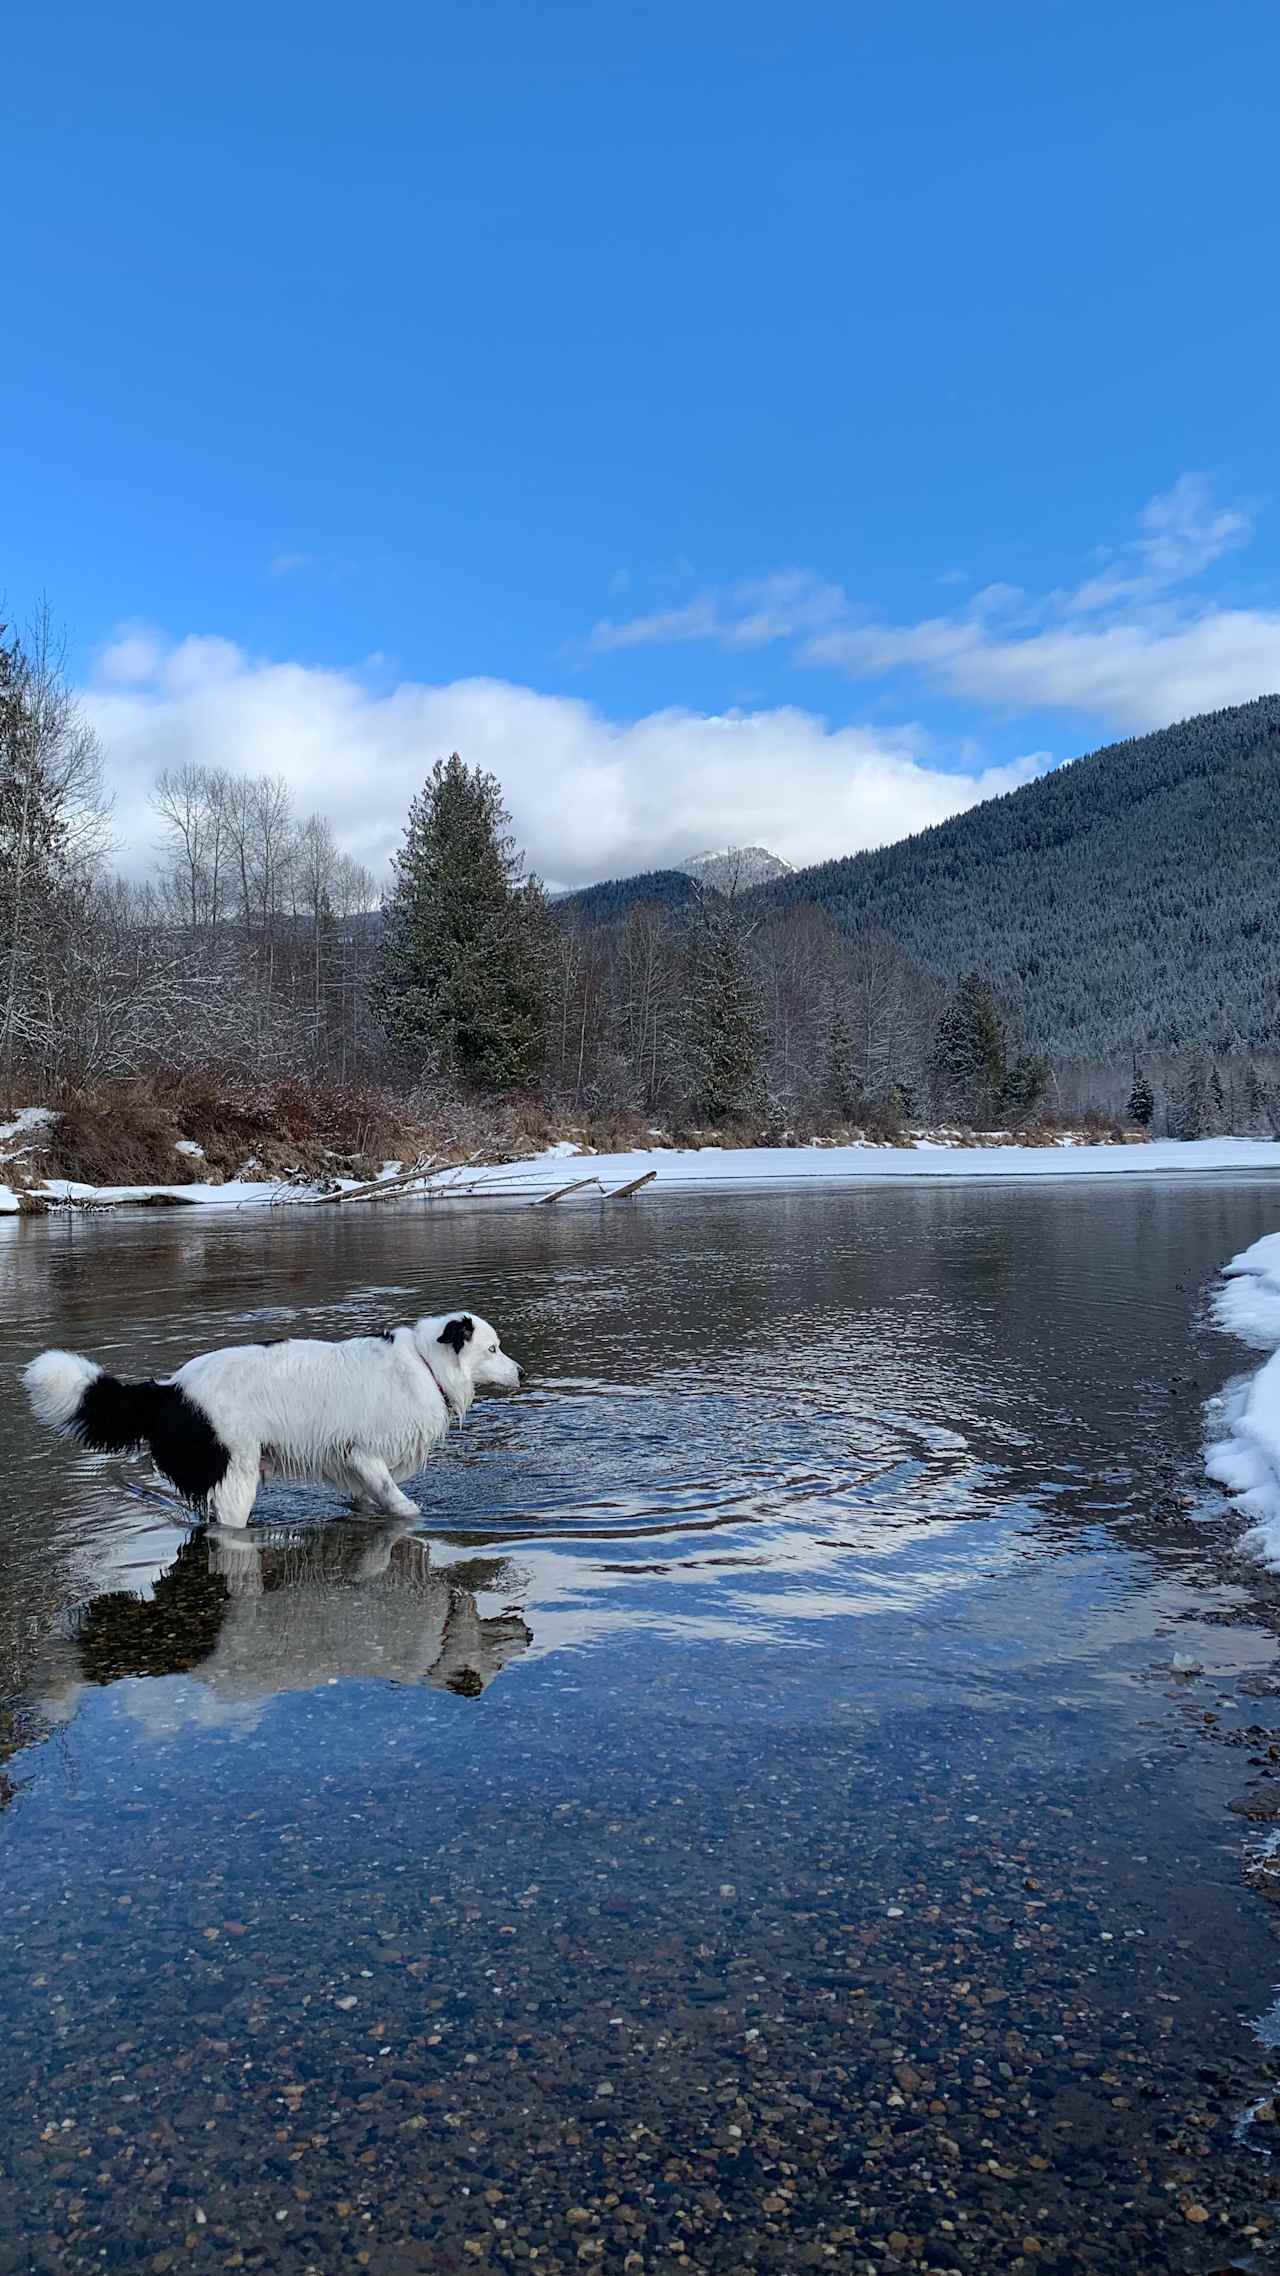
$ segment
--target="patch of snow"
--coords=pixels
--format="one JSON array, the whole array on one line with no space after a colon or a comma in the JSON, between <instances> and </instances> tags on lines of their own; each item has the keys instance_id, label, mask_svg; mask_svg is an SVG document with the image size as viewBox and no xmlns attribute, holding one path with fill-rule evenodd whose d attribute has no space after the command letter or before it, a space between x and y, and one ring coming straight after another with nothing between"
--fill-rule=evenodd
<instances>
[{"instance_id":1,"label":"patch of snow","mask_svg":"<svg viewBox=\"0 0 1280 2276\"><path fill-rule=\"evenodd\" d=\"M12 1188L7 1185L0 1184L0 1214L18 1213L19 1205L17 1197Z\"/></svg>"},{"instance_id":2,"label":"patch of snow","mask_svg":"<svg viewBox=\"0 0 1280 2276\"><path fill-rule=\"evenodd\" d=\"M206 1159L205 1151L197 1142L184 1138L174 1141L174 1151L178 1154L200 1160Z\"/></svg>"},{"instance_id":3,"label":"patch of snow","mask_svg":"<svg viewBox=\"0 0 1280 2276\"><path fill-rule=\"evenodd\" d=\"M1280 1565L1280 1233L1263 1237L1224 1267L1224 1284L1214 1296L1212 1309L1217 1325L1237 1339L1270 1355L1252 1375L1236 1379L1212 1406L1215 1435L1205 1452L1207 1473L1228 1492L1237 1509L1255 1521L1241 1545L1270 1565Z\"/></svg>"},{"instance_id":4,"label":"patch of snow","mask_svg":"<svg viewBox=\"0 0 1280 2276\"><path fill-rule=\"evenodd\" d=\"M57 1111L44 1107L36 1106L20 1109L15 1118L0 1125L0 1143L7 1143L15 1139L25 1138L32 1139L38 1130L45 1128L58 1119Z\"/></svg>"},{"instance_id":5,"label":"patch of snow","mask_svg":"<svg viewBox=\"0 0 1280 2276\"><path fill-rule=\"evenodd\" d=\"M555 1143L546 1148L539 1158L547 1160L560 1160L580 1156L581 1146L573 1141L563 1140Z\"/></svg>"}]
</instances>

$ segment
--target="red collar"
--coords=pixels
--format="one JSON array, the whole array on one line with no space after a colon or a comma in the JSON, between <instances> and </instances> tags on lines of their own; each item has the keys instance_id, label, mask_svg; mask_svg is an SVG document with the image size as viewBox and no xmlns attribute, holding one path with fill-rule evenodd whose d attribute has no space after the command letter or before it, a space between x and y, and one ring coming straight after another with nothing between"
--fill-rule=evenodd
<instances>
[{"instance_id":1,"label":"red collar","mask_svg":"<svg viewBox=\"0 0 1280 2276\"><path fill-rule=\"evenodd\" d=\"M441 1397L446 1409L447 1414L454 1415L458 1414L459 1410L428 1361L413 1340L411 1347L415 1355L426 1370Z\"/></svg>"}]
</instances>

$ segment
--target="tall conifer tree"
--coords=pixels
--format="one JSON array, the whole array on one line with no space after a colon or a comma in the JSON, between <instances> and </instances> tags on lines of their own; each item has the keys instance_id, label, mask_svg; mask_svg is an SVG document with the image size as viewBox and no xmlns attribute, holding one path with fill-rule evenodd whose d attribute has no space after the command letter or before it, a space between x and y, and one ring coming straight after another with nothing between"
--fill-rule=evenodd
<instances>
[{"instance_id":1,"label":"tall conifer tree","mask_svg":"<svg viewBox=\"0 0 1280 2276\"><path fill-rule=\"evenodd\" d=\"M542 1079L545 1046L546 912L540 884L529 877L507 828L509 817L495 776L466 766L456 752L438 762L412 806L400 851L374 993L375 1011L388 1036L402 1052L468 1090L496 1093L534 1085Z\"/></svg>"},{"instance_id":2,"label":"tall conifer tree","mask_svg":"<svg viewBox=\"0 0 1280 2276\"><path fill-rule=\"evenodd\" d=\"M711 1124L760 1112L764 1101L764 1021L758 985L750 964L746 940L731 901L709 890L702 895L690 928L683 1042L687 1096L692 1112Z\"/></svg>"}]
</instances>

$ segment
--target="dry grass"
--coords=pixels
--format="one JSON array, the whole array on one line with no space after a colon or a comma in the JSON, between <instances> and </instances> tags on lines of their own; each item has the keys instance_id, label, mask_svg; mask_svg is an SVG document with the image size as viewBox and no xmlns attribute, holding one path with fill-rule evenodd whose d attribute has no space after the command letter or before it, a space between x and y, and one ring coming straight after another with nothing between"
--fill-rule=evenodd
<instances>
[{"instance_id":1,"label":"dry grass","mask_svg":"<svg viewBox=\"0 0 1280 2276\"><path fill-rule=\"evenodd\" d=\"M41 1174L97 1185L133 1185L151 1181L180 1182L187 1161L174 1153L175 1129L164 1110L146 1099L123 1100L81 1095L58 1101L58 1117L40 1132L35 1150Z\"/></svg>"},{"instance_id":2,"label":"dry grass","mask_svg":"<svg viewBox=\"0 0 1280 2276\"><path fill-rule=\"evenodd\" d=\"M64 1178L95 1185L219 1183L240 1175L282 1177L297 1173L373 1175L384 1161L429 1145L429 1137L408 1114L403 1101L361 1085L344 1089L306 1085L292 1078L269 1082L216 1068L57 1089L44 1095L57 1119L25 1134L20 1171L24 1179ZM200 1148L199 1154L177 1150L180 1139Z\"/></svg>"}]
</instances>

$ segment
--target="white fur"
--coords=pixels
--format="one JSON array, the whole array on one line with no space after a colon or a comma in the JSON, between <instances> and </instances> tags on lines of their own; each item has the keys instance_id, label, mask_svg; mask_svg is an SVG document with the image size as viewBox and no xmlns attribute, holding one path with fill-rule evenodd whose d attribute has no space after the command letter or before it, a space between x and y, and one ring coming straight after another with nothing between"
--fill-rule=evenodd
<instances>
[{"instance_id":1,"label":"white fur","mask_svg":"<svg viewBox=\"0 0 1280 2276\"><path fill-rule=\"evenodd\" d=\"M385 1337L364 1337L335 1342L297 1339L232 1347L197 1356L168 1378L207 1419L229 1456L226 1474L208 1497L209 1516L218 1524L236 1528L247 1525L262 1477L276 1474L338 1486L362 1506L400 1517L419 1514L397 1483L415 1474L446 1433L452 1413L462 1418L482 1385L518 1389L521 1369L501 1348L496 1331L478 1315L455 1313L417 1320ZM23 1378L39 1418L62 1428L74 1425L77 1401L102 1370L75 1355L50 1351L31 1363ZM472 1331L458 1349L442 1336L469 1322Z\"/></svg>"},{"instance_id":2,"label":"white fur","mask_svg":"<svg viewBox=\"0 0 1280 2276\"><path fill-rule=\"evenodd\" d=\"M48 1350L32 1360L24 1371L22 1380L37 1420L48 1426L65 1431L73 1422L84 1391L102 1372L101 1368L80 1355L61 1350Z\"/></svg>"}]
</instances>

